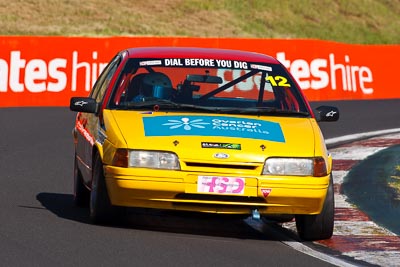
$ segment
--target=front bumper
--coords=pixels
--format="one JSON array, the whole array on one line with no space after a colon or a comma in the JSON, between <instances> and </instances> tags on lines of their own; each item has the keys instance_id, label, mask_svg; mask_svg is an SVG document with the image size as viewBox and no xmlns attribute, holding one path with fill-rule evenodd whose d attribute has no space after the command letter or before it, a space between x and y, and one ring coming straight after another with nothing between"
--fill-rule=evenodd
<instances>
[{"instance_id":1,"label":"front bumper","mask_svg":"<svg viewBox=\"0 0 400 267\"><path fill-rule=\"evenodd\" d=\"M160 170L137 168L123 168L105 165L104 170L108 192L112 204L119 206L164 209L229 214L251 214L256 208L260 214L320 214L323 205L329 183L329 174L325 177L261 176L252 176L246 175L240 176L245 179L244 189L241 195L210 193L199 193L197 184L199 176L237 177L237 174L230 174Z\"/></svg>"}]
</instances>

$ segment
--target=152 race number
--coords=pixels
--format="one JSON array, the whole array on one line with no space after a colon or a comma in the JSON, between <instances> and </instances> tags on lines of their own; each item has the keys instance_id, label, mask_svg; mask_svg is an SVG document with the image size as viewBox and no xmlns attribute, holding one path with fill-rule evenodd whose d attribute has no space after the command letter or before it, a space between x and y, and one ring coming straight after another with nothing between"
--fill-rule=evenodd
<instances>
[{"instance_id":1,"label":"152 race number","mask_svg":"<svg viewBox=\"0 0 400 267\"><path fill-rule=\"evenodd\" d=\"M203 193L229 194L244 194L245 182L245 178L235 177L231 177L209 176L198 176L197 191Z\"/></svg>"}]
</instances>

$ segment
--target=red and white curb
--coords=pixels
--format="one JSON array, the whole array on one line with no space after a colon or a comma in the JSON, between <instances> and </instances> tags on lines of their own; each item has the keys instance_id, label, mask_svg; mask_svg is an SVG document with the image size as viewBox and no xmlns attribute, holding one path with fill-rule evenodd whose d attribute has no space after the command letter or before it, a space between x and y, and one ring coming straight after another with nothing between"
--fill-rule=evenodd
<instances>
[{"instance_id":1,"label":"red and white curb","mask_svg":"<svg viewBox=\"0 0 400 267\"><path fill-rule=\"evenodd\" d=\"M371 221L369 217L355 206L347 202L346 197L340 193L340 189L343 179L354 165L372 155L388 147L400 144L400 133L393 133L383 136L375 137L339 146L329 150L333 158L333 173L335 193L335 225L333 237L331 239L314 242L316 244L324 246L337 252L344 256L350 257L356 260L380 266L400 266L400 237ZM291 222L283 224L283 227L295 231L295 223ZM336 264L341 266L346 265L342 262ZM334 264L336 262L328 261Z\"/></svg>"}]
</instances>

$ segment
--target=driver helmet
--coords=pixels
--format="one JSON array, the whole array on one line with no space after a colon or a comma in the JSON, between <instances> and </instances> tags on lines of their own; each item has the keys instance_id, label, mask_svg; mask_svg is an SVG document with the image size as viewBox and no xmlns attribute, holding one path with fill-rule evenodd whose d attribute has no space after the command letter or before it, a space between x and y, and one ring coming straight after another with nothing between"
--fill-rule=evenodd
<instances>
[{"instance_id":1,"label":"driver helmet","mask_svg":"<svg viewBox=\"0 0 400 267\"><path fill-rule=\"evenodd\" d=\"M171 96L173 92L172 84L171 81L168 76L163 73L157 72L147 74L143 79L142 84L142 92L145 96L156 97L156 98L169 99Z\"/></svg>"}]
</instances>

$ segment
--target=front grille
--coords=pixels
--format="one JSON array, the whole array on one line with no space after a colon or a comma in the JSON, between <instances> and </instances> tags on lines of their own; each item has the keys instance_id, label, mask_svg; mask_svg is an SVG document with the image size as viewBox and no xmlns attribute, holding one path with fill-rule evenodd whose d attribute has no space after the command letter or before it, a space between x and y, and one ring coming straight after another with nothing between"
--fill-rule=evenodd
<instances>
[{"instance_id":1,"label":"front grille","mask_svg":"<svg viewBox=\"0 0 400 267\"><path fill-rule=\"evenodd\" d=\"M218 164L204 163L186 162L186 166L191 167L213 168L236 169L250 170L254 170L258 167L257 166L247 165L241 165L223 164Z\"/></svg>"}]
</instances>

